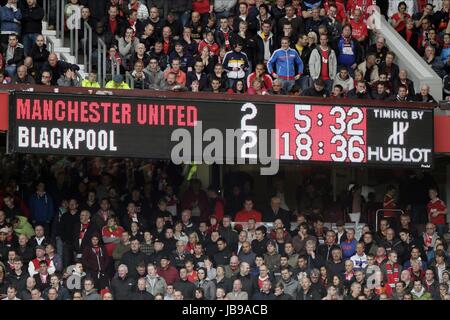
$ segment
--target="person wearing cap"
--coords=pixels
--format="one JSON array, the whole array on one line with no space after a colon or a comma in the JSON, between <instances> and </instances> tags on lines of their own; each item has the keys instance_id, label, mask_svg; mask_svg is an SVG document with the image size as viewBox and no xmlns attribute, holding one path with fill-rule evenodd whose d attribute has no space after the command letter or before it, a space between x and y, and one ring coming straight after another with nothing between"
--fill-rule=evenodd
<instances>
[{"instance_id":1,"label":"person wearing cap","mask_svg":"<svg viewBox=\"0 0 450 320\"><path fill-rule=\"evenodd\" d=\"M112 80L108 82L105 86L106 89L117 89L128 90L130 89L129 85L125 82L124 81L124 77L120 74L118 74L114 76Z\"/></svg>"},{"instance_id":2,"label":"person wearing cap","mask_svg":"<svg viewBox=\"0 0 450 320\"><path fill-rule=\"evenodd\" d=\"M154 241L154 252L149 256L147 260L149 263L153 263L155 265L160 265L160 262L163 256L167 255L167 251L165 247L165 245L162 239L156 238Z\"/></svg>"},{"instance_id":3,"label":"person wearing cap","mask_svg":"<svg viewBox=\"0 0 450 320\"><path fill-rule=\"evenodd\" d=\"M176 282L179 281L179 276L178 271L175 267L171 265L171 260L169 256L170 255L165 254L161 259L160 263L160 267L157 267L157 273L165 280L168 285L172 285Z\"/></svg>"},{"instance_id":4,"label":"person wearing cap","mask_svg":"<svg viewBox=\"0 0 450 320\"><path fill-rule=\"evenodd\" d=\"M43 246L36 246L35 250L36 256L36 258L35 258L29 262L28 268L28 272L30 276L34 276L35 275L39 272L40 266L40 262L42 261L46 261L48 269L47 270L49 274L53 274L55 272L55 268L52 261L49 259L45 257L45 247Z\"/></svg>"}]
</instances>

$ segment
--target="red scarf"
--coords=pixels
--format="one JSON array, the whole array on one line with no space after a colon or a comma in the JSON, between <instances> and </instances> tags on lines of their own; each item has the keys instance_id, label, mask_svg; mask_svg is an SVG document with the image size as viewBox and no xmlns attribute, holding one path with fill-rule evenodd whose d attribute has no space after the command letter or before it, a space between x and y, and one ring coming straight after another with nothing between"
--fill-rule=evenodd
<instances>
[{"instance_id":1,"label":"red scarf","mask_svg":"<svg viewBox=\"0 0 450 320\"><path fill-rule=\"evenodd\" d=\"M89 226L89 223L85 224L81 224L79 236L79 239L83 239L86 232Z\"/></svg>"},{"instance_id":2,"label":"red scarf","mask_svg":"<svg viewBox=\"0 0 450 320\"><path fill-rule=\"evenodd\" d=\"M426 232L424 235L424 240L425 244L427 247L431 246L432 242L432 236L429 236Z\"/></svg>"},{"instance_id":3,"label":"red scarf","mask_svg":"<svg viewBox=\"0 0 450 320\"><path fill-rule=\"evenodd\" d=\"M390 263L386 263L387 280L387 284L391 287L395 287L395 285L399 280L399 272L398 263L396 263L392 266Z\"/></svg>"}]
</instances>

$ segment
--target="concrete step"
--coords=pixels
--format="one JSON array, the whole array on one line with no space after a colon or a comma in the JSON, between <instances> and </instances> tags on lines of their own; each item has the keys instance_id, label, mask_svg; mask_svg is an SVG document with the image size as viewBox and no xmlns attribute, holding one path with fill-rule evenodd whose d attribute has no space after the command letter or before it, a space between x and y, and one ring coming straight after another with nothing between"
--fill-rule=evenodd
<instances>
[{"instance_id":1,"label":"concrete step","mask_svg":"<svg viewBox=\"0 0 450 320\"><path fill-rule=\"evenodd\" d=\"M66 53L69 54L70 52L70 48L57 46L55 44L54 52Z\"/></svg>"},{"instance_id":2,"label":"concrete step","mask_svg":"<svg viewBox=\"0 0 450 320\"><path fill-rule=\"evenodd\" d=\"M55 36L56 38L56 30L44 30L43 28L42 33L42 35L47 36Z\"/></svg>"}]
</instances>

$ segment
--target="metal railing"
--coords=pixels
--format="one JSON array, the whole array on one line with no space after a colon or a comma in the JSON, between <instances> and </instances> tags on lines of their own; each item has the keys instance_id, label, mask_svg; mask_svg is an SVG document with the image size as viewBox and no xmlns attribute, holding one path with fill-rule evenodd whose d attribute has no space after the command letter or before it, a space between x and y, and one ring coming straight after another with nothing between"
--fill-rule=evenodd
<instances>
[{"instance_id":1,"label":"metal railing","mask_svg":"<svg viewBox=\"0 0 450 320\"><path fill-rule=\"evenodd\" d=\"M131 89L134 89L135 82L133 77L130 72L127 71L125 75L125 80L127 84L128 84Z\"/></svg>"},{"instance_id":2,"label":"metal railing","mask_svg":"<svg viewBox=\"0 0 450 320\"><path fill-rule=\"evenodd\" d=\"M92 29L90 25L86 22L85 21L83 26L84 30L83 46L84 60L84 68L85 72L90 73L92 72L92 53L93 55L92 43L93 39L92 34Z\"/></svg>"},{"instance_id":3,"label":"metal railing","mask_svg":"<svg viewBox=\"0 0 450 320\"><path fill-rule=\"evenodd\" d=\"M78 60L79 40L79 36L78 38L79 33L80 21L76 21L77 25L73 28L70 28L69 35L70 33L70 51L71 55L73 55L75 59L73 63L78 64Z\"/></svg>"},{"instance_id":4,"label":"metal railing","mask_svg":"<svg viewBox=\"0 0 450 320\"><path fill-rule=\"evenodd\" d=\"M64 10L65 6L65 0L56 0L56 27L55 25L56 31L56 37L60 39L61 39L62 46L64 44L64 40L65 20L65 14Z\"/></svg>"},{"instance_id":5,"label":"metal railing","mask_svg":"<svg viewBox=\"0 0 450 320\"><path fill-rule=\"evenodd\" d=\"M47 48L49 52L54 52L55 45L53 41L50 37L47 36L46 39Z\"/></svg>"},{"instance_id":6,"label":"metal railing","mask_svg":"<svg viewBox=\"0 0 450 320\"><path fill-rule=\"evenodd\" d=\"M112 78L116 75L120 74L120 68L121 64L117 61L115 57L111 57L111 76Z\"/></svg>"},{"instance_id":7,"label":"metal railing","mask_svg":"<svg viewBox=\"0 0 450 320\"><path fill-rule=\"evenodd\" d=\"M375 228L377 232L378 230L378 226L379 216L380 214L384 214L384 212L390 212L398 214L398 213L403 214L404 214L404 211L400 209L378 209L375 214L376 219L375 224Z\"/></svg>"},{"instance_id":8,"label":"metal railing","mask_svg":"<svg viewBox=\"0 0 450 320\"><path fill-rule=\"evenodd\" d=\"M50 0L44 0L43 2L44 18L43 20L47 22L47 23L49 22L50 12Z\"/></svg>"},{"instance_id":9,"label":"metal railing","mask_svg":"<svg viewBox=\"0 0 450 320\"><path fill-rule=\"evenodd\" d=\"M105 86L106 74L107 73L106 66L106 57L107 47L105 43L102 39L98 38L98 63L97 68L98 74L98 78L100 86L103 87Z\"/></svg>"}]
</instances>

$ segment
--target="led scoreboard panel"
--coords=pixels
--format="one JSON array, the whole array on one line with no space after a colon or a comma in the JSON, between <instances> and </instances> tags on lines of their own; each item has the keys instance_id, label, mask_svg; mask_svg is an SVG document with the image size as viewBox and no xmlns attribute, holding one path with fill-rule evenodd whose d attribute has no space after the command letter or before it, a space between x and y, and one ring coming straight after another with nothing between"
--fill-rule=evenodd
<instances>
[{"instance_id":1,"label":"led scoreboard panel","mask_svg":"<svg viewBox=\"0 0 450 320\"><path fill-rule=\"evenodd\" d=\"M275 104L275 126L279 131L279 149L278 156L280 160L295 161L313 161L347 163L363 163L384 165L395 164L425 168L430 168L432 164L433 142L433 110L421 110L386 108L334 106L299 104Z\"/></svg>"},{"instance_id":2,"label":"led scoreboard panel","mask_svg":"<svg viewBox=\"0 0 450 320\"><path fill-rule=\"evenodd\" d=\"M244 97L237 100L217 100L203 98L199 95L167 97L144 97L16 92L9 95L8 152L85 155L166 159L173 159L174 150L185 146L182 155L191 154L186 161L204 161L206 153L213 154L218 163L233 164L240 160L261 162L266 155L288 163L311 162L337 164L354 164L424 168L431 168L433 155L433 109L409 108L378 107L297 103L279 103L268 101L249 101Z\"/></svg>"}]
</instances>

